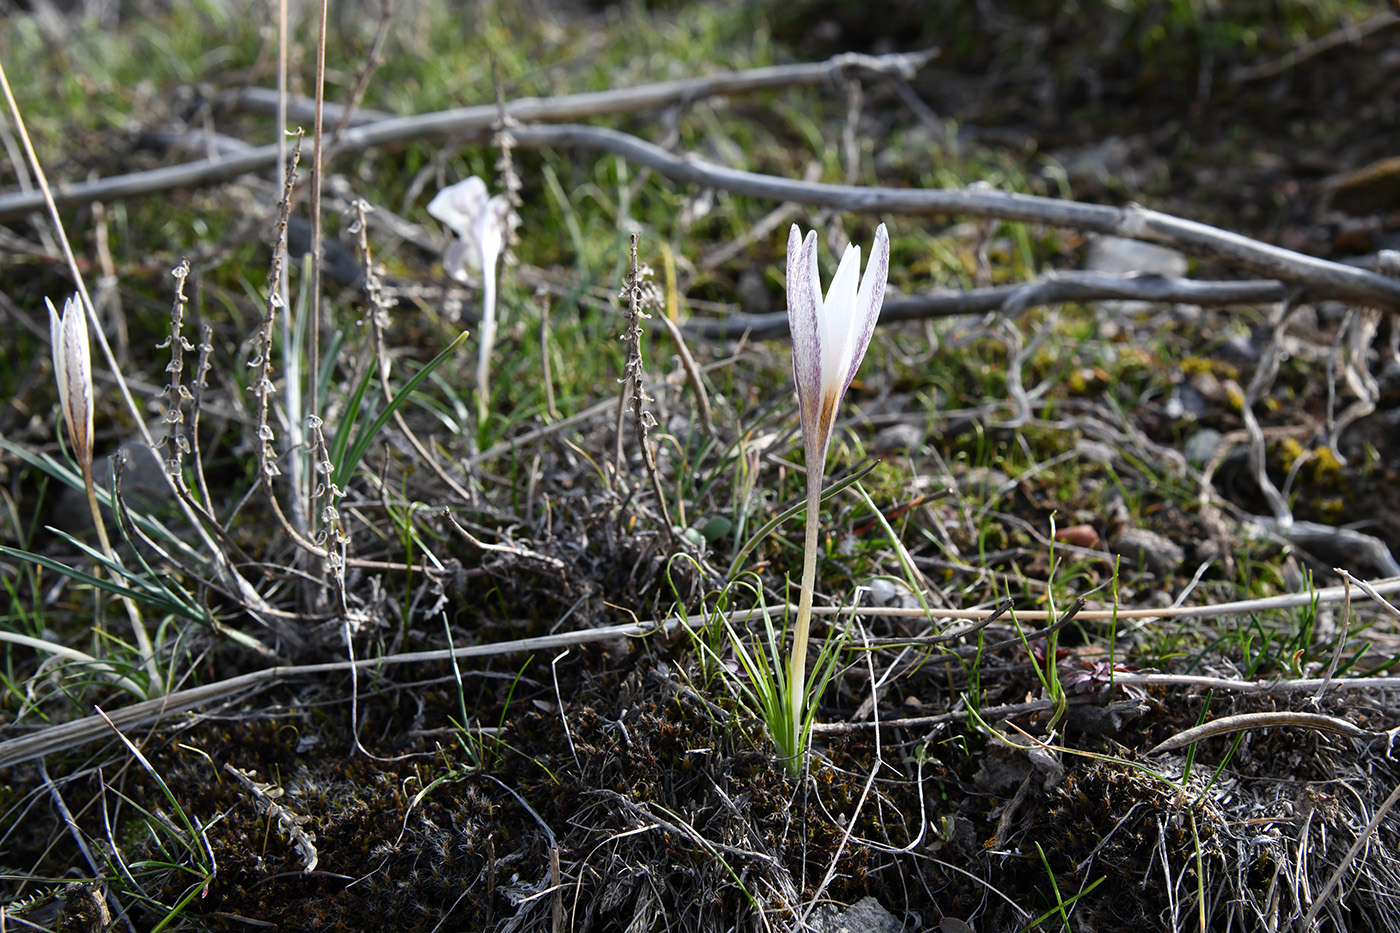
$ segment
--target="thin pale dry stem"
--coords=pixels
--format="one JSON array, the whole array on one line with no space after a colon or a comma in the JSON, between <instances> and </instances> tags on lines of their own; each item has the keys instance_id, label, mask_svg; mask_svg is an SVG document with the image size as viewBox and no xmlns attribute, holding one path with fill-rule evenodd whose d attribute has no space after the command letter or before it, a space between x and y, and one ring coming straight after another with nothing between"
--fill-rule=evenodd
<instances>
[{"instance_id":1,"label":"thin pale dry stem","mask_svg":"<svg viewBox=\"0 0 1400 933\"><path fill-rule=\"evenodd\" d=\"M641 347L642 321L650 316L644 307L656 305L655 288L648 280L650 269L638 263L638 234L632 234L630 242L630 267L623 293L628 302L628 326L624 334L628 352L623 379L623 399L630 398L635 433L651 483L666 534L674 547L678 539L670 517L667 499L649 437L650 428L656 424L654 416L644 407L645 403L652 400L646 392L644 382L644 367ZM623 463L619 459L619 471Z\"/></svg>"},{"instance_id":2,"label":"thin pale dry stem","mask_svg":"<svg viewBox=\"0 0 1400 933\"><path fill-rule=\"evenodd\" d=\"M343 134L361 103L376 69L383 64L383 50L395 11L394 0L381 0L376 32L369 51L364 57L356 75L356 81L346 104L340 107L335 128L332 134L332 149Z\"/></svg>"},{"instance_id":3,"label":"thin pale dry stem","mask_svg":"<svg viewBox=\"0 0 1400 933\"><path fill-rule=\"evenodd\" d=\"M544 652L573 645L605 643L616 638L647 638L687 630L699 632L716 621L712 613L690 617L657 619L444 650L402 653L352 662L357 671L406 664L440 663L446 660ZM181 712L219 702L237 694L288 681L349 671L351 662L329 663L268 668L135 704L111 713L113 721L125 728L157 722ZM96 716L68 722L0 743L0 768L81 746L106 736L108 727ZM1184 675L1117 673L1114 682L1204 687L1250 694L1307 693L1318 689L1320 677L1293 681L1244 681ZM1400 676L1334 679L1330 690L1400 691ZM979 710L985 720L999 719L1054 708L1054 700L1040 700ZM967 720L972 714L965 710L940 715L880 721L880 728L927 726ZM862 616L923 616L923 611L864 608L816 607L813 616L849 612ZM1245 613L1280 608L1276 599L1223 605L1226 612ZM874 728L871 722L813 724L813 732L835 732ZM752 616L752 610L740 610L723 615L735 622ZM1077 618L1111 619L1113 613L1084 611ZM1193 614L1205 615L1221 611L1222 607L1193 607ZM1377 588L1400 592L1400 580ZM985 611L962 611L962 618L985 616ZM1022 618L1047 615L1041 612L1017 614ZM1 632L0 640L16 640ZM1083 702L1096 702L1090 697L1082 697Z\"/></svg>"},{"instance_id":4,"label":"thin pale dry stem","mask_svg":"<svg viewBox=\"0 0 1400 933\"><path fill-rule=\"evenodd\" d=\"M666 313L656 316L670 335L696 399L697 411L703 432L709 436L714 436L712 413L707 391L696 363L685 342L683 334L677 324Z\"/></svg>"},{"instance_id":5,"label":"thin pale dry stem","mask_svg":"<svg viewBox=\"0 0 1400 933\"><path fill-rule=\"evenodd\" d=\"M309 375L306 400L307 417L320 420L321 406L318 390L320 383L320 336L322 323L321 284L323 258L321 209L324 161L323 138L325 82L325 57L327 38L328 0L320 0L315 61L315 98L312 163L310 182L311 268L309 293L310 317L308 328L308 349ZM318 529L314 521L316 492L309 490L308 516L313 518L308 527L314 532ZM289 417L296 421L299 413L289 411Z\"/></svg>"},{"instance_id":6,"label":"thin pale dry stem","mask_svg":"<svg viewBox=\"0 0 1400 933\"><path fill-rule=\"evenodd\" d=\"M272 379L273 334L279 313L285 316L286 308L283 302L282 278L287 226L300 151L301 136L298 132L291 158L287 165L276 223L273 253L266 286L265 310L259 329L252 342L252 356L248 364L253 371L249 391L254 395L259 479L269 499L275 502L276 494L271 481L281 473L273 443L275 436L269 420L270 401L275 389ZM299 493L293 489L293 497L299 497Z\"/></svg>"},{"instance_id":7,"label":"thin pale dry stem","mask_svg":"<svg viewBox=\"0 0 1400 933\"><path fill-rule=\"evenodd\" d=\"M207 377L212 365L211 360L213 349L212 343L213 327L206 323L201 326L200 342L198 346L199 351L191 395L188 433L194 465L194 473L205 513L212 515L212 499L208 487L202 457L202 450L197 441L200 416L204 394L208 386Z\"/></svg>"},{"instance_id":8,"label":"thin pale dry stem","mask_svg":"<svg viewBox=\"0 0 1400 933\"><path fill-rule=\"evenodd\" d=\"M548 289L541 287L535 292L540 311L539 336L543 385L546 403L546 410L551 421L557 421L560 416L556 407L553 383L549 339L549 320L551 309Z\"/></svg>"},{"instance_id":9,"label":"thin pale dry stem","mask_svg":"<svg viewBox=\"0 0 1400 933\"><path fill-rule=\"evenodd\" d=\"M1241 407L1241 414L1250 442L1249 450L1252 474L1281 529L1286 533L1293 523L1292 509L1267 473L1265 440L1263 430L1253 410L1272 386L1278 374L1283 352L1283 342L1289 322L1298 305L1290 299L1278 311L1269 343L1262 353L1258 366Z\"/></svg>"}]
</instances>

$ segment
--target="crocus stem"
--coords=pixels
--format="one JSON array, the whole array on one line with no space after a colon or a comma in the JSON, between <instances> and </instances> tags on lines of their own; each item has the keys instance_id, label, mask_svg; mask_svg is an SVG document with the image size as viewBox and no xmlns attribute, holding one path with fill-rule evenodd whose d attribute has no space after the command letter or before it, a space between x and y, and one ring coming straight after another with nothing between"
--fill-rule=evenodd
<instances>
[{"instance_id":1,"label":"crocus stem","mask_svg":"<svg viewBox=\"0 0 1400 933\"><path fill-rule=\"evenodd\" d=\"M490 404L489 384L490 378L490 366L496 327L495 314L496 296L495 268L483 269L483 314L481 322L477 379L477 398L479 443L485 444L485 426L489 416Z\"/></svg>"},{"instance_id":2,"label":"crocus stem","mask_svg":"<svg viewBox=\"0 0 1400 933\"><path fill-rule=\"evenodd\" d=\"M132 627L138 650L143 659L150 682L146 692L147 698L163 694L162 682L153 647L139 609L130 597L121 597ZM110 542L97 498L92 463L90 458L79 458L89 506L102 551L108 558L115 561L115 553ZM112 577L118 584L122 582L114 572Z\"/></svg>"},{"instance_id":3,"label":"crocus stem","mask_svg":"<svg viewBox=\"0 0 1400 933\"><path fill-rule=\"evenodd\" d=\"M790 765L795 772L800 766L802 747L802 720L807 691L805 676L820 531L819 523L822 471L809 465L807 477L807 499L804 560L798 611L795 626L789 666L788 688L790 697L793 747L796 756Z\"/></svg>"}]
</instances>

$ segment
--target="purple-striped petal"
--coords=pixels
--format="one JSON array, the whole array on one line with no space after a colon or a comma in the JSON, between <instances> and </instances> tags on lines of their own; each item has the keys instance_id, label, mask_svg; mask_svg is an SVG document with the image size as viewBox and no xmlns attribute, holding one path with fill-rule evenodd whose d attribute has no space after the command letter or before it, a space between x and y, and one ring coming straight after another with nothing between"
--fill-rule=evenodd
<instances>
[{"instance_id":1,"label":"purple-striped petal","mask_svg":"<svg viewBox=\"0 0 1400 933\"><path fill-rule=\"evenodd\" d=\"M803 239L797 226L793 225L790 232L787 259L787 289L789 322L793 343L793 367L804 423L808 418L808 409L814 406L821 390L821 336L819 328L820 303L817 290L815 262L816 234L814 230Z\"/></svg>"},{"instance_id":2,"label":"purple-striped petal","mask_svg":"<svg viewBox=\"0 0 1400 933\"><path fill-rule=\"evenodd\" d=\"M889 235L883 223L878 229L864 276L860 276L860 248L848 246L824 299L821 294L817 258L817 238L814 230L803 239L796 224L790 229L787 260L788 315L793 341L793 366L799 397L803 435L809 468L823 469L839 405L867 350L881 309L888 274L889 258Z\"/></svg>"}]
</instances>

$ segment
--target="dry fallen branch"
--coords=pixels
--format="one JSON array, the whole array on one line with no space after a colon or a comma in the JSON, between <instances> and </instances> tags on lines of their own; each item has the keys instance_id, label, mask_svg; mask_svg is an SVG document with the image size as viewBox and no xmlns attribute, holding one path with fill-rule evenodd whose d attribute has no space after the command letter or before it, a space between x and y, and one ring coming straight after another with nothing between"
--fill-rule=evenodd
<instances>
[{"instance_id":1,"label":"dry fallen branch","mask_svg":"<svg viewBox=\"0 0 1400 933\"><path fill-rule=\"evenodd\" d=\"M682 104L712 96L737 94L818 83L851 71L909 79L931 56L930 52L881 56L839 55L825 62L753 69L602 91L543 98L526 98L505 103L505 116L514 122L575 120ZM218 181L277 165L278 144L239 149L238 144L221 137L213 158L54 189L54 198L61 207L101 199L113 200ZM488 140L501 117L501 109L493 103L404 117L361 109L350 116L350 126L335 143L340 153L413 139L455 137ZM224 94L215 103L248 111L276 114L279 96L274 89L249 88ZM32 191L0 196L0 221L20 217L45 206L41 195ZM315 101L299 96L288 100L287 120L309 122L315 117ZM335 121L345 118L345 108L328 102L323 104L323 118Z\"/></svg>"},{"instance_id":2,"label":"dry fallen branch","mask_svg":"<svg viewBox=\"0 0 1400 933\"><path fill-rule=\"evenodd\" d=\"M1400 309L1400 281L1362 269L1287 250L1228 231L1132 205L1120 208L977 188L955 189L906 189L816 183L749 172L674 153L635 136L605 128L572 124L544 125L517 125L512 132L517 145L539 148L574 148L610 152L672 180L780 202L791 202L857 212L920 215L956 215L1045 224L1171 245L1193 254L1224 259L1297 286L1309 297L1335 298L1390 310ZM54 193L61 204L114 199L203 183L269 167L276 161L275 144L224 157L70 186ZM340 151L357 151L393 142L450 137L488 142L498 108L485 106L382 120L349 129L337 145ZM624 109L622 101L651 101L691 99L677 89L684 81L632 89L554 99L552 108L541 101L517 101L505 108L512 119L540 119L540 109L561 117L588 103L589 115ZM42 205L42 198L32 194L14 193L0 197L0 221L25 215ZM831 63L810 67L831 70Z\"/></svg>"},{"instance_id":3,"label":"dry fallen branch","mask_svg":"<svg viewBox=\"0 0 1400 933\"><path fill-rule=\"evenodd\" d=\"M1203 224L1154 211L1135 204L1120 208L984 189L908 189L812 183L745 171L672 154L645 140L613 130L587 126L521 126L516 134L520 145L596 149L612 152L670 179L776 201L790 201L857 212L920 215L960 215L1061 226L1169 245L1194 254L1227 260L1298 285L1313 297L1331 297L1393 310L1400 309L1400 282L1357 268L1306 255Z\"/></svg>"},{"instance_id":4,"label":"dry fallen branch","mask_svg":"<svg viewBox=\"0 0 1400 933\"><path fill-rule=\"evenodd\" d=\"M954 291L922 293L906 297L887 299L881 313L880 323L982 314L1004 309L1013 316L1032 307L1061 303L1106 300L1133 300L1213 306L1274 303L1285 299L1292 289L1278 280L1201 281L1150 274L1121 275L1087 270L1050 273L1031 283ZM710 339L736 339L746 333L753 339L779 338L789 334L786 312L757 315L735 315L722 319L692 319L684 325L687 332Z\"/></svg>"},{"instance_id":5,"label":"dry fallen branch","mask_svg":"<svg viewBox=\"0 0 1400 933\"><path fill-rule=\"evenodd\" d=\"M523 98L507 102L470 106L436 113L436 133L478 128L493 128L502 117L518 122L558 122L686 104L714 96L729 96L784 88L814 85L844 77L892 77L907 81L937 54L937 49L917 52L880 55L842 53L822 62L770 66L591 92L543 98ZM275 114L279 98L275 89L249 88L227 92L215 98L214 105L267 115ZM294 95L287 100L287 119L306 122L314 113L313 99ZM397 119L395 114L361 109L354 112L347 123L353 127ZM328 102L323 106L326 119L343 119L344 107Z\"/></svg>"}]
</instances>

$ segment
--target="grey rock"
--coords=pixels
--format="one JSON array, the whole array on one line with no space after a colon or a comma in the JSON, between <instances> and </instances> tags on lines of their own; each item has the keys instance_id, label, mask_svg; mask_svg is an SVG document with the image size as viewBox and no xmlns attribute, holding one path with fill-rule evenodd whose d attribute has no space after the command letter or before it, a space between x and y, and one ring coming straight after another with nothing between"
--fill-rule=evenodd
<instances>
[{"instance_id":1,"label":"grey rock","mask_svg":"<svg viewBox=\"0 0 1400 933\"><path fill-rule=\"evenodd\" d=\"M108 488L111 475L111 464L114 457L124 455L126 459L121 482L122 496L128 507L135 511L155 511L163 504L171 501L171 492L163 474L163 467L157 454L142 443L134 440L126 443L111 454L95 459L93 467L94 479L98 488ZM80 534L92 528L92 519L85 491L65 486L56 498L49 524L71 534ZM109 526L109 532L115 534L114 529Z\"/></svg>"},{"instance_id":2,"label":"grey rock","mask_svg":"<svg viewBox=\"0 0 1400 933\"><path fill-rule=\"evenodd\" d=\"M1006 473L991 467L974 467L969 469L965 475L958 479L957 485L961 495L976 501L984 501L1010 487L1010 478Z\"/></svg>"},{"instance_id":3,"label":"grey rock","mask_svg":"<svg viewBox=\"0 0 1400 933\"><path fill-rule=\"evenodd\" d=\"M924 442L925 430L919 425L904 423L897 423L882 429L876 434L874 441L874 449L879 452L894 451L908 452L916 450Z\"/></svg>"},{"instance_id":4,"label":"grey rock","mask_svg":"<svg viewBox=\"0 0 1400 933\"><path fill-rule=\"evenodd\" d=\"M908 609L917 608L919 604L917 598L911 589L904 582L882 577L871 581L868 586L871 601L875 606Z\"/></svg>"},{"instance_id":5,"label":"grey rock","mask_svg":"<svg viewBox=\"0 0 1400 933\"><path fill-rule=\"evenodd\" d=\"M904 927L904 923L888 911L873 897L868 896L842 910L834 905L825 904L818 907L809 920L810 929L816 933L899 933Z\"/></svg>"},{"instance_id":6,"label":"grey rock","mask_svg":"<svg viewBox=\"0 0 1400 933\"><path fill-rule=\"evenodd\" d=\"M1224 434L1214 429L1204 428L1192 435L1185 443L1183 449L1183 454L1190 463L1197 465L1202 465L1208 462L1218 450Z\"/></svg>"},{"instance_id":7,"label":"grey rock","mask_svg":"<svg viewBox=\"0 0 1400 933\"><path fill-rule=\"evenodd\" d=\"M1118 529L1108 540L1108 547L1113 553L1139 561L1142 566L1158 577L1169 577L1182 563L1185 555L1182 548L1161 534L1145 529L1130 527Z\"/></svg>"},{"instance_id":8,"label":"grey rock","mask_svg":"<svg viewBox=\"0 0 1400 933\"><path fill-rule=\"evenodd\" d=\"M1184 275L1188 270L1188 258L1179 251L1156 244L1112 236L1098 236L1091 240L1085 262L1085 268L1094 271L1117 273L1151 273L1175 277Z\"/></svg>"}]
</instances>

